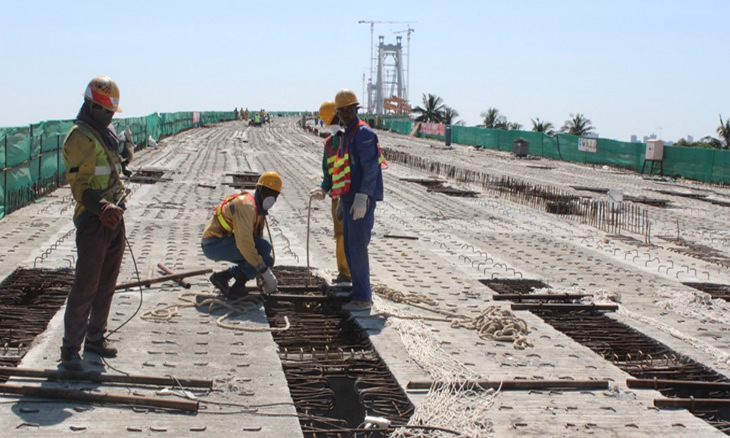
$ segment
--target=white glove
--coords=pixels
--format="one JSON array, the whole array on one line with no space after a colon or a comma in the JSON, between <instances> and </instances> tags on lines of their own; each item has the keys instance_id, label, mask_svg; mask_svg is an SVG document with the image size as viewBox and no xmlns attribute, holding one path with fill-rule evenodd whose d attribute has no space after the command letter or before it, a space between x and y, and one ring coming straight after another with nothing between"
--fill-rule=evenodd
<instances>
[{"instance_id":1,"label":"white glove","mask_svg":"<svg viewBox=\"0 0 730 438\"><path fill-rule=\"evenodd\" d=\"M354 221L361 219L365 216L368 208L368 195L361 193L354 194L355 195L353 204L351 208L350 213Z\"/></svg>"},{"instance_id":2,"label":"white glove","mask_svg":"<svg viewBox=\"0 0 730 438\"><path fill-rule=\"evenodd\" d=\"M339 198L337 204L335 211L335 215L338 221L341 222L343 221L344 213L344 205L343 203Z\"/></svg>"},{"instance_id":3,"label":"white glove","mask_svg":"<svg viewBox=\"0 0 730 438\"><path fill-rule=\"evenodd\" d=\"M320 187L317 187L310 191L310 197L315 200L321 201L321 200L325 199L326 193L327 193L324 189Z\"/></svg>"},{"instance_id":4,"label":"white glove","mask_svg":"<svg viewBox=\"0 0 730 438\"><path fill-rule=\"evenodd\" d=\"M266 294L271 294L277 290L277 280L269 267L261 275L263 283L263 292Z\"/></svg>"}]
</instances>

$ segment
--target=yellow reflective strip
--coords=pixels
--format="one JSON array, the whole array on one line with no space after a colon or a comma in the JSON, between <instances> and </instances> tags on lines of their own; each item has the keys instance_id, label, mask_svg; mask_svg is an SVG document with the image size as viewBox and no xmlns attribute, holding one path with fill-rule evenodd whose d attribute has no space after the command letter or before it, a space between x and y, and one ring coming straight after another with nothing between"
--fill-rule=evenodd
<instances>
[{"instance_id":1,"label":"yellow reflective strip","mask_svg":"<svg viewBox=\"0 0 730 438\"><path fill-rule=\"evenodd\" d=\"M222 228L226 230L227 232L231 233L233 232L231 228L223 216L222 211L222 207L218 206L215 211L216 216Z\"/></svg>"}]
</instances>

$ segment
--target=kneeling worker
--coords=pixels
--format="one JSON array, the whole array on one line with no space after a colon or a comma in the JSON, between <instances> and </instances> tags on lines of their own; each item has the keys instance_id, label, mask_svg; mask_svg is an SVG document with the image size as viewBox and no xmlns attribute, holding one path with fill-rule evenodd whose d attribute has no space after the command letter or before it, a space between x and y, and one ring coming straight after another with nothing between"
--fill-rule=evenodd
<instances>
[{"instance_id":1,"label":"kneeling worker","mask_svg":"<svg viewBox=\"0 0 730 438\"><path fill-rule=\"evenodd\" d=\"M273 293L277 287L277 280L270 268L273 264L272 244L262 236L266 216L280 194L282 187L282 179L277 172L269 171L260 176L253 194L245 192L229 196L215 208L212 216L208 222L201 241L202 249L205 256L214 261L225 261L236 263L228 269L212 274L210 278L211 283L229 298L238 298L246 296L245 282L260 276L264 293ZM229 287L229 280L235 278L234 284Z\"/></svg>"}]
</instances>

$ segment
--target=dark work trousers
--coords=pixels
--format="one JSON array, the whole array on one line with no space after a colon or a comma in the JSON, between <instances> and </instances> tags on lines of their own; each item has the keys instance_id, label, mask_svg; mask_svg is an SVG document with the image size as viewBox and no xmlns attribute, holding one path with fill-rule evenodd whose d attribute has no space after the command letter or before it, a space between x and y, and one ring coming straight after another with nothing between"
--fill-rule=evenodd
<instances>
[{"instance_id":1,"label":"dark work trousers","mask_svg":"<svg viewBox=\"0 0 730 438\"><path fill-rule=\"evenodd\" d=\"M123 219L116 230L112 230L102 225L97 216L92 216L76 231L76 243L78 255L74 282L68 297L64 319L64 334L62 348L79 350L86 336L89 340L98 340L102 338L107 328L107 321L123 256L125 245L125 229Z\"/></svg>"},{"instance_id":2,"label":"dark work trousers","mask_svg":"<svg viewBox=\"0 0 730 438\"><path fill-rule=\"evenodd\" d=\"M210 238L211 242L202 247L203 252L206 257L215 261L225 261L237 264L230 267L230 272L237 281L245 282L256 277L257 273L256 268L247 262L237 247L234 234L220 238ZM260 237L254 236L254 241L256 250L263 259L266 266L272 267L274 260L272 254L272 244L267 240Z\"/></svg>"},{"instance_id":3,"label":"dark work trousers","mask_svg":"<svg viewBox=\"0 0 730 438\"><path fill-rule=\"evenodd\" d=\"M344 202L344 216L343 220L344 242L347 264L350 270L352 285L352 300L372 301L372 294L370 280L368 246L370 242L372 229L374 225L374 214L376 206L376 201L370 196L367 211L364 217L356 221L352 217L350 210L352 207L352 202Z\"/></svg>"}]
</instances>

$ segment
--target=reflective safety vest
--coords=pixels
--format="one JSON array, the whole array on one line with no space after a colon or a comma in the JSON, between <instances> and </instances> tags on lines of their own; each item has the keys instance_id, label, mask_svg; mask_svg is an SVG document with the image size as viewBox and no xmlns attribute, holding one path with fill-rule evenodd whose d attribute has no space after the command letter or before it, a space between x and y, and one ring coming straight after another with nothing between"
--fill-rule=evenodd
<instances>
[{"instance_id":1,"label":"reflective safety vest","mask_svg":"<svg viewBox=\"0 0 730 438\"><path fill-rule=\"evenodd\" d=\"M258 215L258 208L253 194L247 192L243 192L227 196L222 203L215 207L213 213L222 228L229 233L234 234L233 223L224 213L224 209L228 204L236 199L240 199L253 205L256 215L256 219L254 222L254 234L260 236L263 234L264 217ZM225 211L230 215L230 210Z\"/></svg>"},{"instance_id":2,"label":"reflective safety vest","mask_svg":"<svg viewBox=\"0 0 730 438\"><path fill-rule=\"evenodd\" d=\"M340 196L349 193L351 182L351 174L349 148L359 128L363 126L369 126L366 122L359 119L357 124L351 131L345 140L344 147L339 149L336 155L334 162L333 170L331 174L333 180L332 193L333 197ZM376 144L379 157L378 162L382 170L389 167L382 154L379 143Z\"/></svg>"},{"instance_id":3,"label":"reflective safety vest","mask_svg":"<svg viewBox=\"0 0 730 438\"><path fill-rule=\"evenodd\" d=\"M334 165L337 158L337 152L339 148L340 140L341 136L332 134L324 141L326 160L327 172L331 178L334 173ZM337 199L336 194L332 193L332 199Z\"/></svg>"},{"instance_id":4,"label":"reflective safety vest","mask_svg":"<svg viewBox=\"0 0 730 438\"><path fill-rule=\"evenodd\" d=\"M64 141L64 147L74 131L79 131L93 142L95 151L94 164L94 174L90 181L90 188L98 192L100 196L108 202L115 203L123 194L124 188L120 178L121 168L121 163L119 155L115 151L111 151L106 147L96 131L92 128L82 122L77 122L69 131ZM83 167L77 167L67 168L67 179L72 187L76 184L79 178L83 179L88 177L89 173ZM82 203L77 201L74 218L78 217L85 208ZM67 159L68 150L64 148L64 159Z\"/></svg>"}]
</instances>

